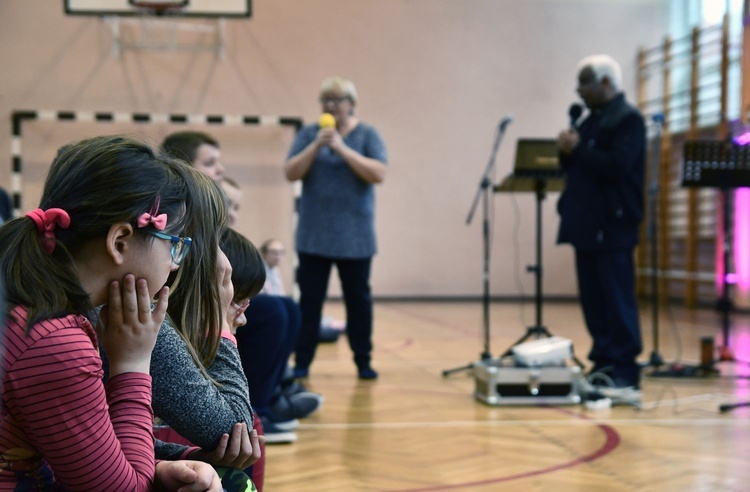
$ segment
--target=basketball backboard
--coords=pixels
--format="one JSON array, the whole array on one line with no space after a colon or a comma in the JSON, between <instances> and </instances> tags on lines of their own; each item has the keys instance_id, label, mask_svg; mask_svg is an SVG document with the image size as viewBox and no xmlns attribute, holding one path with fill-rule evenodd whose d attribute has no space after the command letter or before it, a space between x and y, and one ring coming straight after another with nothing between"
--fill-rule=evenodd
<instances>
[{"instance_id":1,"label":"basketball backboard","mask_svg":"<svg viewBox=\"0 0 750 492\"><path fill-rule=\"evenodd\" d=\"M72 15L107 16L142 15L150 10L158 12L161 5L174 5L179 7L166 9L164 13L171 16L202 17L206 18L217 17L251 17L251 0L145 0L141 1L135 0L64 0L65 14ZM154 9L145 8L139 4L147 4Z\"/></svg>"}]
</instances>

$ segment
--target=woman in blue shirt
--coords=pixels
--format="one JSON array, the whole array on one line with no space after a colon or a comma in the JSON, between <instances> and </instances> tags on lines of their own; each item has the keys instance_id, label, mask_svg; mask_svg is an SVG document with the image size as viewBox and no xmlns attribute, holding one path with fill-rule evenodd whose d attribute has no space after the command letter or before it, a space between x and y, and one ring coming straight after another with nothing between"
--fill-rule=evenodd
<instances>
[{"instance_id":1,"label":"woman in blue shirt","mask_svg":"<svg viewBox=\"0 0 750 492\"><path fill-rule=\"evenodd\" d=\"M387 157L385 145L376 129L360 121L355 114L357 95L353 82L339 77L324 79L320 92L322 111L333 116L336 125L318 124L307 125L298 132L285 164L286 177L291 181L302 180L302 192L298 207L299 217L296 234L296 247L299 259L298 276L302 325L295 352L295 377L306 378L318 344L318 331L331 268L335 264L338 270L346 307L348 338L360 379L377 379L377 373L371 368L372 334L372 300L369 282L371 262L377 248L374 226L375 186L385 178Z\"/></svg>"}]
</instances>

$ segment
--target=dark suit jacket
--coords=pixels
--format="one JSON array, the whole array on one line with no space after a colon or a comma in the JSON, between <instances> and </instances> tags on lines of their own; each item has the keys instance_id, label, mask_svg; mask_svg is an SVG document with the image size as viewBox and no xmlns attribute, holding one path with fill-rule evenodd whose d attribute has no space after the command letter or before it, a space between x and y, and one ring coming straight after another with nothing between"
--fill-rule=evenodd
<instances>
[{"instance_id":1,"label":"dark suit jacket","mask_svg":"<svg viewBox=\"0 0 750 492\"><path fill-rule=\"evenodd\" d=\"M570 155L560 154L560 162L566 174L566 187L558 202L558 210L561 219L557 243L569 243L577 248L585 250L599 250L633 248L638 242L639 227L644 214L644 190L646 134L644 120L638 110L626 102L623 94L619 94L603 107L592 111L580 126L580 143Z\"/></svg>"}]
</instances>

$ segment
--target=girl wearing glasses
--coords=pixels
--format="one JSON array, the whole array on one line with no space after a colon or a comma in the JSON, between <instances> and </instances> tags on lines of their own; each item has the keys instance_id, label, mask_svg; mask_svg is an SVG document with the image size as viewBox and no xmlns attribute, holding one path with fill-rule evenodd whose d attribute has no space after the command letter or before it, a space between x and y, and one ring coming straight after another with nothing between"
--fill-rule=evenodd
<instances>
[{"instance_id":1,"label":"girl wearing glasses","mask_svg":"<svg viewBox=\"0 0 750 492\"><path fill-rule=\"evenodd\" d=\"M159 462L154 466L150 367L152 350L167 307L168 288L162 287L185 255L190 241L180 235L191 216L185 205L191 185L181 163L158 156L145 144L122 137L99 137L61 148L51 166L38 208L0 227L0 270L7 292L9 311L5 326L2 359L2 407L0 411L0 489L27 490L151 490L155 483L168 491L190 483L195 490L222 490L215 471L201 462ZM107 349L109 357L109 381L102 382L103 370L97 342ZM90 321L95 305L104 305L96 330Z\"/></svg>"},{"instance_id":2,"label":"girl wearing glasses","mask_svg":"<svg viewBox=\"0 0 750 492\"><path fill-rule=\"evenodd\" d=\"M248 388L227 316L234 296L231 281L232 267L219 246L220 235L227 222L227 211L222 191L218 185L189 165L182 163L183 170L195 184L184 205L190 218L184 226L185 234L191 237L190 252L182 260L179 278L173 279L167 318L161 325L151 360L151 373L153 380L152 410L165 426L157 429L157 437L169 442L156 442L156 457L163 459L187 458L209 462L218 468L225 489L231 492L253 490L252 484L237 485L231 469L244 470L261 458L260 438L253 428L253 410L249 399ZM170 238L175 252L180 253L180 243Z\"/></svg>"}]
</instances>

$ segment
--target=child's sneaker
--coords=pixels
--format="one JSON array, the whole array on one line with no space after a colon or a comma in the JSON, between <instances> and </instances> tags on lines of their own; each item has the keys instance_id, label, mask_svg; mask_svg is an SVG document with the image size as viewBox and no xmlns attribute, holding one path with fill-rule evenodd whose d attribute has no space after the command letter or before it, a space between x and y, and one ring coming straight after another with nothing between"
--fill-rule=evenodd
<instances>
[{"instance_id":1,"label":"child's sneaker","mask_svg":"<svg viewBox=\"0 0 750 492\"><path fill-rule=\"evenodd\" d=\"M266 417L261 416L262 426L266 444L282 444L293 443L297 441L297 434L291 431L282 429Z\"/></svg>"}]
</instances>

